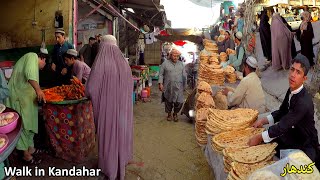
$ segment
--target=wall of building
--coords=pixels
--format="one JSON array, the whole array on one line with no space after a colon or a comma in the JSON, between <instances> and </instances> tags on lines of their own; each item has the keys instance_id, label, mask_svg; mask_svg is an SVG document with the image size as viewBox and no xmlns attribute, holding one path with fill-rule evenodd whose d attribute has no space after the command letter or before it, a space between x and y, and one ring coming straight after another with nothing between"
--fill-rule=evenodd
<instances>
[{"instance_id":1,"label":"wall of building","mask_svg":"<svg viewBox=\"0 0 320 180\"><path fill-rule=\"evenodd\" d=\"M67 33L67 37L72 31L72 14L73 0L24 0L25 1L17 0L5 0L0 7L0 42L2 45L0 49L3 49L3 45L6 44L7 49L29 47L40 46L42 41L42 34L41 29L46 29L45 33L46 45L51 45L55 44L54 30L55 32L54 23L55 13L58 9L62 11L64 28ZM34 21L37 25L32 25ZM72 40L72 35L70 35L70 36Z\"/></svg>"}]
</instances>

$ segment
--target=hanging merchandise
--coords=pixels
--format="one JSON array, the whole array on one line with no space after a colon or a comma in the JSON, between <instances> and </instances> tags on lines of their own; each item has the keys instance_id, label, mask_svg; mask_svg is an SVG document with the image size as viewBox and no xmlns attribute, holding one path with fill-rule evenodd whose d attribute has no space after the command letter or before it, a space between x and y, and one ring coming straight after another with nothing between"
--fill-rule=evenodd
<instances>
[{"instance_id":1,"label":"hanging merchandise","mask_svg":"<svg viewBox=\"0 0 320 180\"><path fill-rule=\"evenodd\" d=\"M152 44L154 41L154 33L150 33L145 35L146 43L147 44Z\"/></svg>"},{"instance_id":2,"label":"hanging merchandise","mask_svg":"<svg viewBox=\"0 0 320 180\"><path fill-rule=\"evenodd\" d=\"M169 35L166 30L161 30L160 33L161 36L169 36Z\"/></svg>"},{"instance_id":3,"label":"hanging merchandise","mask_svg":"<svg viewBox=\"0 0 320 180\"><path fill-rule=\"evenodd\" d=\"M175 41L174 44L178 46L183 46L187 43L185 41L179 40L177 41Z\"/></svg>"},{"instance_id":4,"label":"hanging merchandise","mask_svg":"<svg viewBox=\"0 0 320 180\"><path fill-rule=\"evenodd\" d=\"M63 28L63 20L62 11L58 10L60 11L56 11L55 14L55 28Z\"/></svg>"}]
</instances>

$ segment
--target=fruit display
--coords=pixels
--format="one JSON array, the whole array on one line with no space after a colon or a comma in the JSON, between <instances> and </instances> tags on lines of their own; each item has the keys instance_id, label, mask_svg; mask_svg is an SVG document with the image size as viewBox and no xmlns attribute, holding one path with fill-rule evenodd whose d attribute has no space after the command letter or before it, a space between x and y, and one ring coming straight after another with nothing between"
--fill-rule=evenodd
<instances>
[{"instance_id":1,"label":"fruit display","mask_svg":"<svg viewBox=\"0 0 320 180\"><path fill-rule=\"evenodd\" d=\"M71 79L72 84L71 85L67 85L57 86L52 88L46 89L43 91L45 95L46 100L49 102L58 102L66 100L75 100L83 98L85 95L85 88L81 81L75 77L72 78L74 79Z\"/></svg>"},{"instance_id":2,"label":"fruit display","mask_svg":"<svg viewBox=\"0 0 320 180\"><path fill-rule=\"evenodd\" d=\"M14 121L14 113L10 112L8 113L0 114L0 126L4 126L8 124L9 124Z\"/></svg>"}]
</instances>

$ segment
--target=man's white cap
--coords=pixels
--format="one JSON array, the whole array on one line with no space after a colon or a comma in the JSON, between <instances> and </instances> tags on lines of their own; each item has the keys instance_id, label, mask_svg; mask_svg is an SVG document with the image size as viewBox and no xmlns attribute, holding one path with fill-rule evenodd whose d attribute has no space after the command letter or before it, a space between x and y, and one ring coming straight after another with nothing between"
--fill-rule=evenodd
<instances>
[{"instance_id":1,"label":"man's white cap","mask_svg":"<svg viewBox=\"0 0 320 180\"><path fill-rule=\"evenodd\" d=\"M246 62L249 66L253 68L257 68L258 66L258 65L257 61L254 57L250 56L246 59Z\"/></svg>"},{"instance_id":2,"label":"man's white cap","mask_svg":"<svg viewBox=\"0 0 320 180\"><path fill-rule=\"evenodd\" d=\"M78 52L74 49L70 49L65 53L76 57L78 56Z\"/></svg>"},{"instance_id":3,"label":"man's white cap","mask_svg":"<svg viewBox=\"0 0 320 180\"><path fill-rule=\"evenodd\" d=\"M56 29L55 33L58 33L65 34L65 33L64 29L60 28Z\"/></svg>"},{"instance_id":4,"label":"man's white cap","mask_svg":"<svg viewBox=\"0 0 320 180\"><path fill-rule=\"evenodd\" d=\"M48 55L48 50L45 48L40 48L40 53Z\"/></svg>"},{"instance_id":5,"label":"man's white cap","mask_svg":"<svg viewBox=\"0 0 320 180\"><path fill-rule=\"evenodd\" d=\"M243 35L240 31L238 32L237 32L235 36L237 36L235 37L241 40L243 36Z\"/></svg>"}]
</instances>

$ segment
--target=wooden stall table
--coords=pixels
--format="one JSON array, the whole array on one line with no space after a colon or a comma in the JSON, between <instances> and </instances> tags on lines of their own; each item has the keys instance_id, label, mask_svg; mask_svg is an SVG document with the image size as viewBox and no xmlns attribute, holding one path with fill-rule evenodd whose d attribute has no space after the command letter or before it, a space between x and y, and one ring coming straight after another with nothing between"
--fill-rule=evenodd
<instances>
[{"instance_id":1,"label":"wooden stall table","mask_svg":"<svg viewBox=\"0 0 320 180\"><path fill-rule=\"evenodd\" d=\"M50 139L50 143L54 150L55 150L56 156L68 161L79 163L85 161L89 154L93 149L95 145L95 129L93 113L92 105L91 101L86 98L79 100L68 100L60 102L48 102L43 105L43 110L46 130L48 135Z\"/></svg>"}]
</instances>

